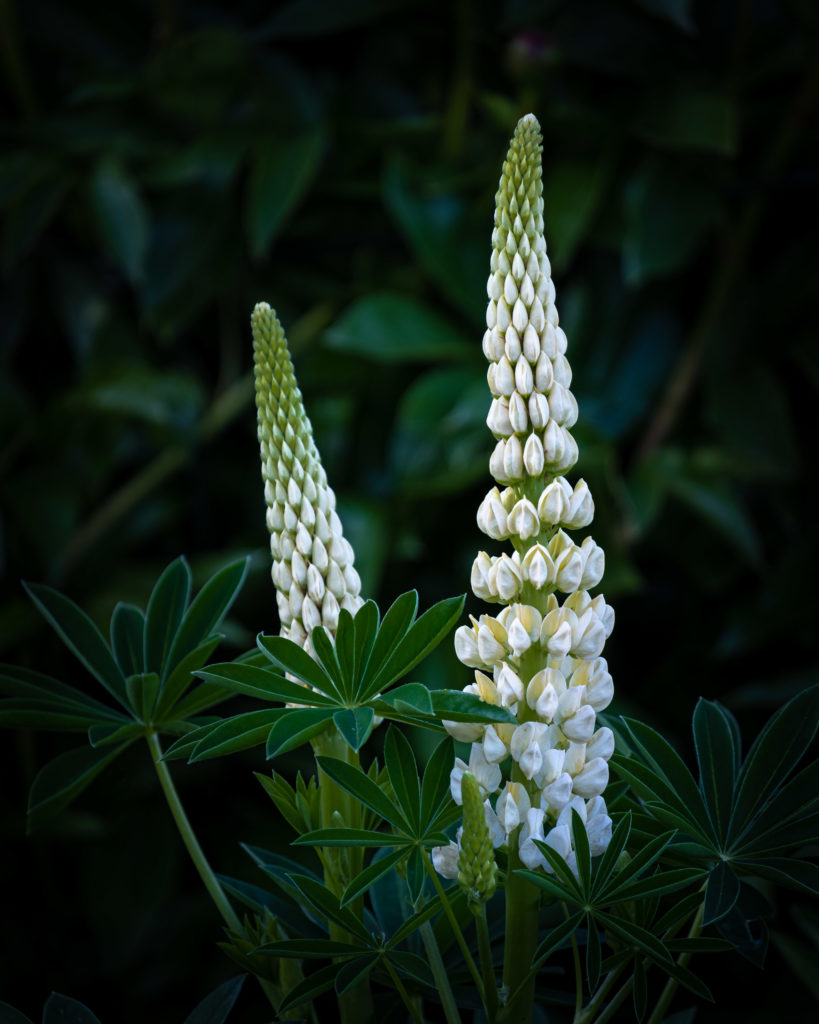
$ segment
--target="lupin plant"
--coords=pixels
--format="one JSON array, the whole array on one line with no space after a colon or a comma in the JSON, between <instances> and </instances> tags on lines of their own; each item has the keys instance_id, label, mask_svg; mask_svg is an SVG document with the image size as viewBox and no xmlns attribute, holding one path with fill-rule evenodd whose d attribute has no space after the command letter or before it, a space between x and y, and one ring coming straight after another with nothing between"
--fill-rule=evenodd
<instances>
[{"instance_id":1,"label":"lupin plant","mask_svg":"<svg viewBox=\"0 0 819 1024\"><path fill-rule=\"evenodd\" d=\"M87 733L88 743L46 765L31 788L31 824L64 807L131 742L144 737L179 832L226 925L225 953L260 981L276 1019L369 1024L386 1019L523 1024L546 1019L576 1024L665 1019L680 986L702 1001L711 993L689 966L693 954L733 949L761 963L766 912L759 881L819 893L819 866L809 857L819 841L819 761L795 772L817 732L819 686L803 691L771 718L743 759L738 723L722 705L701 699L693 715L698 778L656 730L629 718L599 720L614 695L602 648L613 627L613 612L599 593L605 555L591 537L569 537L592 523L594 506L586 483L567 481L579 454L570 431L578 415L545 244L540 128L531 114L516 126L497 194L484 341L491 401L487 422L497 442L488 464L496 483L478 509L478 525L491 540L512 545L501 554L478 553L470 579L476 598L503 606L497 615L482 614L455 632L456 655L476 673L470 684L435 690L405 677L457 624L464 598L441 601L419 617L416 592L401 595L383 615L362 589L299 391L283 329L270 305L260 303L252 314L259 438L280 632L258 634L256 649L231 662L205 665L220 638L214 631L242 583L244 561L218 572L190 605L190 572L181 558L162 573L145 610L118 604L107 641L77 605L46 587L31 586L30 596L117 707L28 668L0 666L0 723ZM310 742L316 770L289 781L276 771L256 776L294 835L292 856L246 846L269 888L214 874L174 788L169 760L198 761L262 745L268 760ZM189 1022L223 1024L242 986L237 978L222 985L196 1008ZM441 740L420 768L403 726L434 731ZM201 716L238 692L262 706L223 717ZM70 1013L79 1024L97 1020L77 1001L53 995L46 1012ZM375 726L385 718L382 763L361 753ZM575 975L571 993L553 986L565 967ZM322 873L297 857L304 846L314 849ZM0 1002L0 1018L28 1020ZM160 734L177 738L163 753Z\"/></svg>"}]
</instances>

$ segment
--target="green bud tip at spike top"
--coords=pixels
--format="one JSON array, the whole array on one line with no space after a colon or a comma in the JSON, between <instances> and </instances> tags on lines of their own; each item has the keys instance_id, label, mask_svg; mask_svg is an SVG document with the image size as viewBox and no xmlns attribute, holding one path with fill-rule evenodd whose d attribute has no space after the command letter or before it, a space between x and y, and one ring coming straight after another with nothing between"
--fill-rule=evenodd
<instances>
[{"instance_id":1,"label":"green bud tip at spike top","mask_svg":"<svg viewBox=\"0 0 819 1024\"><path fill-rule=\"evenodd\" d=\"M584 480L571 485L564 476L577 462L578 449L570 431L578 417L578 406L570 390L572 375L566 356L567 338L559 323L544 233L540 128L534 115L520 119L510 144L497 193L483 351L489 363L487 378L492 397L487 423L496 441L488 467L496 482L477 510L477 525L493 541L510 541L513 551L494 556L480 551L472 567L471 586L477 598L504 606L497 616L483 615L455 632L456 655L475 671L475 682L464 688L485 702L509 709L518 722L493 726L448 722L443 724L456 739L472 744L468 765L458 758L451 779L454 798L459 801L467 767L487 798L500 793L485 813L496 844L514 848L524 866L552 871L534 840L549 844L576 870L571 823L574 810L584 821L592 854L602 853L610 840L612 824L603 798L614 741L610 728L597 728L596 717L612 700L613 685L601 650L613 627L614 612L601 595L589 596L604 575L604 553L590 536L576 545L566 531L589 526L595 507ZM441 873L454 878L455 849L437 847L432 858ZM504 784L499 765L512 756L513 778Z\"/></svg>"},{"instance_id":2,"label":"green bud tip at spike top","mask_svg":"<svg viewBox=\"0 0 819 1024\"><path fill-rule=\"evenodd\" d=\"M463 817L463 831L461 835L457 882L464 892L470 907L476 910L492 896L496 889L498 869L495 861L492 838L486 816L484 801L479 784L469 772L464 772L462 779Z\"/></svg>"},{"instance_id":3,"label":"green bud tip at spike top","mask_svg":"<svg viewBox=\"0 0 819 1024\"><path fill-rule=\"evenodd\" d=\"M251 323L254 345L255 382L259 440L272 559L272 571L281 622L281 634L309 650L310 630L322 624L333 636L341 607L354 614L363 603L352 547L344 537L341 523L335 509L335 496L328 482L304 407L282 325L268 303L258 303L252 313Z\"/></svg>"}]
</instances>

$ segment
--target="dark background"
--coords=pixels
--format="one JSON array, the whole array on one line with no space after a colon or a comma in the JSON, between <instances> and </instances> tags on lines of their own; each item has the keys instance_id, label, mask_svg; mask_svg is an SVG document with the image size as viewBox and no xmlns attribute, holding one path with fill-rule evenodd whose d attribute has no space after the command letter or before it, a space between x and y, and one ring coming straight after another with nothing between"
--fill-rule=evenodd
<instances>
[{"instance_id":1,"label":"dark background","mask_svg":"<svg viewBox=\"0 0 819 1024\"><path fill-rule=\"evenodd\" d=\"M597 501L594 534L608 555L603 589L619 620L607 650L617 689L615 712L637 714L659 727L690 755L689 719L698 695L721 699L739 715L748 741L782 701L816 680L817 438L819 289L815 285L819 7L810 0L697 3L690 0L458 0L293 0L287 3L9 1L0 6L4 108L0 194L4 285L0 315L0 657L89 685L23 594L21 577L60 587L104 625L117 599L144 603L163 564L184 551L198 580L236 554L252 554L252 573L230 619L227 657L278 628L268 562L252 396L249 310L261 298L276 306L287 329L306 404L368 595L385 602L414 585L424 605L467 588L472 557L484 545L474 513L489 484L486 366L480 351L495 188L517 117L531 110L543 124L546 234L580 410L578 467ZM25 795L36 770L66 745L61 736L5 733L0 794L0 996L35 1017L51 988L87 1002L104 1022L177 1022L233 968L214 947L220 927L176 838L143 749L134 749L47 829L25 839ZM768 1022L786 1006L817 1013L799 974L799 956L817 957L816 907L779 893L765 974L735 957L714 957L702 967L721 1004L697 1020ZM259 882L237 840L274 846L284 833L250 771L263 768L260 752L173 771L216 868ZM469 677L447 647L423 670L430 685L464 686ZM249 983L237 1019L264 1019Z\"/></svg>"}]
</instances>

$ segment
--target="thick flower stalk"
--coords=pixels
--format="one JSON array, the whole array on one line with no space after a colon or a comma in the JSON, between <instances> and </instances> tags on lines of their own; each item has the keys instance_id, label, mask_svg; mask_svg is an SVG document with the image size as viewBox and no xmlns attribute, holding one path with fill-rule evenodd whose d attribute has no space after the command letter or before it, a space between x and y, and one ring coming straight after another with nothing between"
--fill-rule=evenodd
<instances>
[{"instance_id":1,"label":"thick flower stalk","mask_svg":"<svg viewBox=\"0 0 819 1024\"><path fill-rule=\"evenodd\" d=\"M574 867L571 815L574 808L585 824L592 854L601 854L608 844L612 827L603 797L614 740L610 728L597 726L596 715L612 700L613 686L602 651L615 617L602 595L590 596L604 574L604 552L590 536L576 543L568 532L586 528L593 519L593 499L583 479L572 485L564 475L575 465L579 451L570 431L579 412L570 388L572 373L566 356L567 338L559 323L544 236L539 124L531 114L517 123L497 193L483 350L489 362L488 381L493 398L487 421L496 441L489 468L497 484L478 507L478 526L492 541L510 541L512 550L495 556L481 551L473 564L471 584L476 597L504 606L497 615L484 615L456 632L455 643L458 659L475 670L475 682L465 688L485 702L510 709L518 724L491 726L446 723L453 736L472 744L468 766L458 759L451 777L453 797L460 803L462 779L467 769L479 782L498 845L507 844L514 863L552 871L534 840L543 841ZM434 861L451 874L455 853L441 849ZM500 765L511 757L511 780L504 782Z\"/></svg>"},{"instance_id":2,"label":"thick flower stalk","mask_svg":"<svg viewBox=\"0 0 819 1024\"><path fill-rule=\"evenodd\" d=\"M283 329L273 309L266 303L257 304L252 315L258 429L272 559L272 577L276 590L282 635L309 649L310 630L322 624L333 636L341 607L354 614L363 603L352 547L344 537L341 522L335 510L335 496L327 481L298 386Z\"/></svg>"}]
</instances>

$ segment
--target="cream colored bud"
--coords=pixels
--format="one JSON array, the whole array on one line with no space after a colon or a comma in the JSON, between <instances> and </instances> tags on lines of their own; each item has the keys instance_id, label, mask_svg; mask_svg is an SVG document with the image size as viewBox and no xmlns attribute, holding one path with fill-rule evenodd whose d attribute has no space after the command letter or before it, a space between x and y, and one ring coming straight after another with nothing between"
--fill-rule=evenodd
<instances>
[{"instance_id":1,"label":"cream colored bud","mask_svg":"<svg viewBox=\"0 0 819 1024\"><path fill-rule=\"evenodd\" d=\"M538 535L540 529L540 521L538 517L537 510L533 503L527 498L522 498L515 504L508 517L509 532L525 540Z\"/></svg>"},{"instance_id":2,"label":"cream colored bud","mask_svg":"<svg viewBox=\"0 0 819 1024\"><path fill-rule=\"evenodd\" d=\"M522 354L530 364L535 365L540 355L540 339L538 334L530 323L524 333L522 341Z\"/></svg>"},{"instance_id":3,"label":"cream colored bud","mask_svg":"<svg viewBox=\"0 0 819 1024\"><path fill-rule=\"evenodd\" d=\"M485 730L483 740L483 755L488 764L498 764L508 756L508 748L506 744L499 735L494 726L488 725Z\"/></svg>"},{"instance_id":4,"label":"cream colored bud","mask_svg":"<svg viewBox=\"0 0 819 1024\"><path fill-rule=\"evenodd\" d=\"M519 298L515 301L512 316L512 323L519 334L523 334L529 322L529 315L523 301Z\"/></svg>"},{"instance_id":5,"label":"cream colored bud","mask_svg":"<svg viewBox=\"0 0 819 1024\"><path fill-rule=\"evenodd\" d=\"M527 790L523 784L514 782L507 782L497 800L495 812L504 831L507 836L525 820L531 808L531 802Z\"/></svg>"},{"instance_id":6,"label":"cream colored bud","mask_svg":"<svg viewBox=\"0 0 819 1024\"><path fill-rule=\"evenodd\" d=\"M541 545L534 545L526 554L522 560L521 567L524 577L536 590L540 590L554 582L554 563L546 548Z\"/></svg>"},{"instance_id":7,"label":"cream colored bud","mask_svg":"<svg viewBox=\"0 0 819 1024\"><path fill-rule=\"evenodd\" d=\"M496 687L501 705L510 709L514 712L519 702L523 700L524 692L523 684L519 676L507 665L503 665L498 676Z\"/></svg>"},{"instance_id":8,"label":"cream colored bud","mask_svg":"<svg viewBox=\"0 0 819 1024\"><path fill-rule=\"evenodd\" d=\"M571 650L574 655L585 660L598 657L602 651L606 637L605 630L602 623L590 609L577 619L577 623L573 631L573 636Z\"/></svg>"},{"instance_id":9,"label":"cream colored bud","mask_svg":"<svg viewBox=\"0 0 819 1024\"><path fill-rule=\"evenodd\" d=\"M553 719L558 708L559 692L565 691L565 680L558 670L546 668L542 670L531 678L526 688L526 698L528 706L537 713L542 720L550 724Z\"/></svg>"},{"instance_id":10,"label":"cream colored bud","mask_svg":"<svg viewBox=\"0 0 819 1024\"><path fill-rule=\"evenodd\" d=\"M529 428L526 402L516 390L512 395L509 401L509 420L511 428L509 433L524 434Z\"/></svg>"},{"instance_id":11,"label":"cream colored bud","mask_svg":"<svg viewBox=\"0 0 819 1024\"><path fill-rule=\"evenodd\" d=\"M307 636L317 626L321 624L321 617L319 611L314 602L308 595L303 600L301 610L301 617Z\"/></svg>"},{"instance_id":12,"label":"cream colored bud","mask_svg":"<svg viewBox=\"0 0 819 1024\"><path fill-rule=\"evenodd\" d=\"M568 361L564 355L559 354L552 362L552 367L555 381L566 388L570 388L572 377L572 373L570 365Z\"/></svg>"},{"instance_id":13,"label":"cream colored bud","mask_svg":"<svg viewBox=\"0 0 819 1024\"><path fill-rule=\"evenodd\" d=\"M511 624L508 635L508 643L513 653L514 657L519 658L532 644L532 640L520 620L516 618Z\"/></svg>"},{"instance_id":14,"label":"cream colored bud","mask_svg":"<svg viewBox=\"0 0 819 1024\"><path fill-rule=\"evenodd\" d=\"M292 578L299 586L303 588L307 586L307 563L298 551L294 551L290 561L290 565Z\"/></svg>"},{"instance_id":15,"label":"cream colored bud","mask_svg":"<svg viewBox=\"0 0 819 1024\"><path fill-rule=\"evenodd\" d=\"M477 515L477 523L481 531L493 539L498 540L506 539L509 535L507 515L497 488L493 488L484 499L479 507Z\"/></svg>"},{"instance_id":16,"label":"cream colored bud","mask_svg":"<svg viewBox=\"0 0 819 1024\"><path fill-rule=\"evenodd\" d=\"M495 398L492 402L486 420L488 427L496 437L506 437L513 433L513 428L510 421L509 410L509 401L505 398Z\"/></svg>"},{"instance_id":17,"label":"cream colored bud","mask_svg":"<svg viewBox=\"0 0 819 1024\"><path fill-rule=\"evenodd\" d=\"M496 621L487 616L483 616L479 625L477 639L479 659L474 668L481 664L491 665L501 662L505 657L507 653L506 645L508 637L505 629Z\"/></svg>"},{"instance_id":18,"label":"cream colored bud","mask_svg":"<svg viewBox=\"0 0 819 1024\"><path fill-rule=\"evenodd\" d=\"M519 252L514 255L511 267L511 272L513 277L516 282L520 282L525 274L525 265Z\"/></svg>"},{"instance_id":19,"label":"cream colored bud","mask_svg":"<svg viewBox=\"0 0 819 1024\"><path fill-rule=\"evenodd\" d=\"M518 297L518 288L515 282L514 278L511 274L506 276L504 283L504 297L508 305L512 306L515 304Z\"/></svg>"},{"instance_id":20,"label":"cream colored bud","mask_svg":"<svg viewBox=\"0 0 819 1024\"><path fill-rule=\"evenodd\" d=\"M342 570L335 561L331 559L329 563L326 578L326 586L334 595L339 600L343 597L346 590L346 586Z\"/></svg>"},{"instance_id":21,"label":"cream colored bud","mask_svg":"<svg viewBox=\"0 0 819 1024\"><path fill-rule=\"evenodd\" d=\"M608 784L609 774L608 763L599 756L586 763L582 770L573 778L573 792L577 795L587 799L602 794Z\"/></svg>"},{"instance_id":22,"label":"cream colored bud","mask_svg":"<svg viewBox=\"0 0 819 1024\"><path fill-rule=\"evenodd\" d=\"M287 594L280 590L276 594L277 603L280 620L283 627L287 626L293 621L293 615Z\"/></svg>"},{"instance_id":23,"label":"cream colored bud","mask_svg":"<svg viewBox=\"0 0 819 1024\"><path fill-rule=\"evenodd\" d=\"M563 720L560 724L561 729L568 739L575 742L588 742L594 733L596 721L595 712L588 704L584 704L570 717Z\"/></svg>"},{"instance_id":24,"label":"cream colored bud","mask_svg":"<svg viewBox=\"0 0 819 1024\"><path fill-rule=\"evenodd\" d=\"M528 308L532 307L536 300L535 288L531 279L528 275L525 275L520 285L519 292L520 298L524 305Z\"/></svg>"},{"instance_id":25,"label":"cream colored bud","mask_svg":"<svg viewBox=\"0 0 819 1024\"><path fill-rule=\"evenodd\" d=\"M515 365L515 386L517 391L523 396L527 396L531 394L535 385L534 380L534 376L531 365L525 358L520 357Z\"/></svg>"},{"instance_id":26,"label":"cream colored bud","mask_svg":"<svg viewBox=\"0 0 819 1024\"><path fill-rule=\"evenodd\" d=\"M553 365L551 361L545 354L541 353L536 363L534 375L534 384L537 391L544 393L548 393L553 384L554 378Z\"/></svg>"},{"instance_id":27,"label":"cream colored bud","mask_svg":"<svg viewBox=\"0 0 819 1024\"><path fill-rule=\"evenodd\" d=\"M322 623L328 630L335 631L338 624L339 606L335 595L329 590L325 590L321 607L321 615Z\"/></svg>"},{"instance_id":28,"label":"cream colored bud","mask_svg":"<svg viewBox=\"0 0 819 1024\"><path fill-rule=\"evenodd\" d=\"M580 584L585 565L585 559L580 549L573 544L564 550L555 559L555 586L564 593L570 593L576 591Z\"/></svg>"},{"instance_id":29,"label":"cream colored bud","mask_svg":"<svg viewBox=\"0 0 819 1024\"><path fill-rule=\"evenodd\" d=\"M558 353L562 355L567 351L567 338L565 332L562 328L558 327L555 329L557 348Z\"/></svg>"},{"instance_id":30,"label":"cream colored bud","mask_svg":"<svg viewBox=\"0 0 819 1024\"><path fill-rule=\"evenodd\" d=\"M522 351L521 342L520 337L514 326L510 325L505 334L504 353L510 363L514 365L520 356Z\"/></svg>"},{"instance_id":31,"label":"cream colored bud","mask_svg":"<svg viewBox=\"0 0 819 1024\"><path fill-rule=\"evenodd\" d=\"M511 316L510 309L503 296L497 301L497 327L500 332L505 334L508 327L511 322Z\"/></svg>"},{"instance_id":32,"label":"cream colored bud","mask_svg":"<svg viewBox=\"0 0 819 1024\"><path fill-rule=\"evenodd\" d=\"M458 866L460 851L459 846L455 842L451 842L446 846L442 846L434 847L431 852L431 859L436 872L443 877L449 879L457 879L459 871Z\"/></svg>"},{"instance_id":33,"label":"cream colored bud","mask_svg":"<svg viewBox=\"0 0 819 1024\"><path fill-rule=\"evenodd\" d=\"M604 575L605 565L605 555L602 548L590 537L586 537L581 546L585 561L583 572L579 585L584 590L588 590L598 585Z\"/></svg>"},{"instance_id":34,"label":"cream colored bud","mask_svg":"<svg viewBox=\"0 0 819 1024\"><path fill-rule=\"evenodd\" d=\"M591 493L585 481L581 478L575 486L562 519L567 528L576 529L583 528L591 523L594 515L594 505Z\"/></svg>"},{"instance_id":35,"label":"cream colored bud","mask_svg":"<svg viewBox=\"0 0 819 1024\"><path fill-rule=\"evenodd\" d=\"M515 481L520 479L524 476L523 457L523 451L520 441L516 435L513 435L504 442L503 467L505 478L510 481Z\"/></svg>"},{"instance_id":36,"label":"cream colored bud","mask_svg":"<svg viewBox=\"0 0 819 1024\"><path fill-rule=\"evenodd\" d=\"M569 802L572 796L572 777L566 772L562 772L552 781L544 786L541 792L541 801L543 806L559 814Z\"/></svg>"},{"instance_id":37,"label":"cream colored bud","mask_svg":"<svg viewBox=\"0 0 819 1024\"><path fill-rule=\"evenodd\" d=\"M293 507L289 504L284 504L282 511L282 519L285 531L294 535L298 527L298 517Z\"/></svg>"},{"instance_id":38,"label":"cream colored bud","mask_svg":"<svg viewBox=\"0 0 819 1024\"><path fill-rule=\"evenodd\" d=\"M518 852L520 859L525 866L531 870L535 870L540 867L548 867L544 856L535 844L535 840L544 842L544 810L540 808L531 808L528 812L519 834L518 841Z\"/></svg>"},{"instance_id":39,"label":"cream colored bud","mask_svg":"<svg viewBox=\"0 0 819 1024\"><path fill-rule=\"evenodd\" d=\"M534 429L539 430L544 429L549 420L549 407L547 397L539 391L535 391L530 396L528 401L529 417Z\"/></svg>"},{"instance_id":40,"label":"cream colored bud","mask_svg":"<svg viewBox=\"0 0 819 1024\"><path fill-rule=\"evenodd\" d=\"M318 604L322 602L325 590L325 583L320 572L314 564L309 564L307 571L307 585L308 595L312 600Z\"/></svg>"},{"instance_id":41,"label":"cream colored bud","mask_svg":"<svg viewBox=\"0 0 819 1024\"><path fill-rule=\"evenodd\" d=\"M316 516L316 524L315 528L316 536L325 546L332 540L332 532L328 523L325 510L318 509Z\"/></svg>"},{"instance_id":42,"label":"cream colored bud","mask_svg":"<svg viewBox=\"0 0 819 1024\"><path fill-rule=\"evenodd\" d=\"M524 468L529 476L536 477L540 476L544 470L545 462L543 448L542 444L538 435L533 433L528 436L523 453Z\"/></svg>"},{"instance_id":43,"label":"cream colored bud","mask_svg":"<svg viewBox=\"0 0 819 1024\"><path fill-rule=\"evenodd\" d=\"M492 329L487 328L484 334L482 345L483 352L488 361L492 362L496 362L502 357L504 350L502 337L499 333L496 328Z\"/></svg>"},{"instance_id":44,"label":"cream colored bud","mask_svg":"<svg viewBox=\"0 0 819 1024\"><path fill-rule=\"evenodd\" d=\"M344 575L348 596L355 598L360 594L361 586L361 582L359 574L352 564L352 557L350 561L344 569Z\"/></svg>"},{"instance_id":45,"label":"cream colored bud","mask_svg":"<svg viewBox=\"0 0 819 1024\"><path fill-rule=\"evenodd\" d=\"M549 393L549 405L552 418L560 425L565 425L569 418L573 408L576 410L576 403L572 404L570 400L570 392L557 382L554 382Z\"/></svg>"},{"instance_id":46,"label":"cream colored bud","mask_svg":"<svg viewBox=\"0 0 819 1024\"><path fill-rule=\"evenodd\" d=\"M509 397L515 389L515 376L514 371L510 362L505 355L496 364L494 380L495 388L497 392L504 396Z\"/></svg>"},{"instance_id":47,"label":"cream colored bud","mask_svg":"<svg viewBox=\"0 0 819 1024\"><path fill-rule=\"evenodd\" d=\"M486 552L481 551L473 562L471 577L471 587L474 594L483 600L490 601L498 597L497 590L492 587L489 582L489 574L493 567L493 562Z\"/></svg>"},{"instance_id":48,"label":"cream colored bud","mask_svg":"<svg viewBox=\"0 0 819 1024\"><path fill-rule=\"evenodd\" d=\"M473 627L461 626L455 631L454 642L457 659L469 667L479 667L484 663L479 653L477 637L477 631Z\"/></svg>"},{"instance_id":49,"label":"cream colored bud","mask_svg":"<svg viewBox=\"0 0 819 1024\"><path fill-rule=\"evenodd\" d=\"M606 761L610 759L614 752L615 746L614 735L611 729L607 727L600 727L591 737L587 743L586 757L590 761L596 758L601 758Z\"/></svg>"},{"instance_id":50,"label":"cream colored bud","mask_svg":"<svg viewBox=\"0 0 819 1024\"><path fill-rule=\"evenodd\" d=\"M505 554L494 562L488 580L489 585L503 601L509 602L519 595L523 581L520 566L509 556Z\"/></svg>"},{"instance_id":51,"label":"cream colored bud","mask_svg":"<svg viewBox=\"0 0 819 1024\"><path fill-rule=\"evenodd\" d=\"M551 323L547 322L540 334L540 347L542 352L549 360L553 360L558 354L556 333L556 329Z\"/></svg>"},{"instance_id":52,"label":"cream colored bud","mask_svg":"<svg viewBox=\"0 0 819 1024\"><path fill-rule=\"evenodd\" d=\"M486 320L485 320L488 330L494 328L497 322L497 301L493 297L488 304L486 312Z\"/></svg>"},{"instance_id":53,"label":"cream colored bud","mask_svg":"<svg viewBox=\"0 0 819 1024\"><path fill-rule=\"evenodd\" d=\"M506 478L503 464L503 460L505 451L505 441L501 439L497 443L490 457L489 467L491 475L500 482L505 482Z\"/></svg>"}]
</instances>

